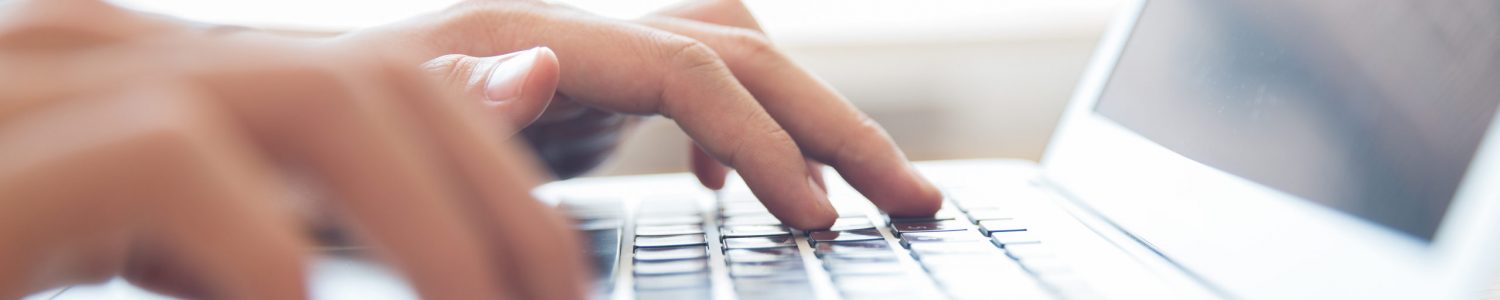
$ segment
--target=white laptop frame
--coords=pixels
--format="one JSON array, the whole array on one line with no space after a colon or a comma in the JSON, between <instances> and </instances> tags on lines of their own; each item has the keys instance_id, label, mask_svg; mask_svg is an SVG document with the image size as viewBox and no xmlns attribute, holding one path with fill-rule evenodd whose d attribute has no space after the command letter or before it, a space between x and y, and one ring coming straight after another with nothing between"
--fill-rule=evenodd
<instances>
[{"instance_id":1,"label":"white laptop frame","mask_svg":"<svg viewBox=\"0 0 1500 300\"><path fill-rule=\"evenodd\" d=\"M1049 180L1167 258L1232 297L1258 299L1423 299L1479 298L1494 276L1500 262L1488 257L1500 255L1500 119L1495 117L1432 243L1427 242L1250 181L1183 157L1094 112L1095 105L1147 1L1131 1L1107 32L1061 120L1042 162Z\"/></svg>"}]
</instances>

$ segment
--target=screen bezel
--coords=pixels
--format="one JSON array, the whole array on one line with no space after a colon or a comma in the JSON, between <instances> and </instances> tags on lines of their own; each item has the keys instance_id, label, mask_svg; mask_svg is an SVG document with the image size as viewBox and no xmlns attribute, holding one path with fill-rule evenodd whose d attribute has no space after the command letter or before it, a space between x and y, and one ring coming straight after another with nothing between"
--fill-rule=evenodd
<instances>
[{"instance_id":1,"label":"screen bezel","mask_svg":"<svg viewBox=\"0 0 1500 300\"><path fill-rule=\"evenodd\" d=\"M1496 269L1497 261L1486 256L1500 249L1500 234L1488 229L1500 228L1500 123L1500 117L1493 120L1434 239L1429 242L1256 183L1194 161L1169 150L1095 112L1095 106L1147 0L1129 2L1106 33L1063 116L1042 161L1049 180L1182 267L1235 297L1258 298L1474 298L1481 294Z\"/></svg>"}]
</instances>

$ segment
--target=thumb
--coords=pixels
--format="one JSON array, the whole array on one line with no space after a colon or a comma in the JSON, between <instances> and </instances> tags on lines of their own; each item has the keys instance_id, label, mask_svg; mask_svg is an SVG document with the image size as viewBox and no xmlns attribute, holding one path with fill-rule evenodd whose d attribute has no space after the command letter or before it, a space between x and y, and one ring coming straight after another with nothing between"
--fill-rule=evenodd
<instances>
[{"instance_id":1,"label":"thumb","mask_svg":"<svg viewBox=\"0 0 1500 300\"><path fill-rule=\"evenodd\" d=\"M547 107L556 91L559 73L557 58L549 48L539 47L491 57L476 57L458 54L451 54L438 57L423 64L423 69L440 80L448 88L459 90L484 104L489 115L503 128L511 128L511 134L534 122Z\"/></svg>"}]
</instances>

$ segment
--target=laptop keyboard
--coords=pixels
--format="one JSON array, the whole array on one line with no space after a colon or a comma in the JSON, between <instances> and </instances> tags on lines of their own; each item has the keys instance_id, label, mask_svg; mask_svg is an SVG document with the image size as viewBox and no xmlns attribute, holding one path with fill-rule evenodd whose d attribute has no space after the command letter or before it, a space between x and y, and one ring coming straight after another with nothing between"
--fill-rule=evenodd
<instances>
[{"instance_id":1,"label":"laptop keyboard","mask_svg":"<svg viewBox=\"0 0 1500 300\"><path fill-rule=\"evenodd\" d=\"M611 199L562 199L562 207L578 220L578 226L592 243L592 255L599 274L600 298L633 299L1020 299L1092 298L1086 286L1074 277L1068 265L1054 256L1045 238L1029 230L1024 217L1015 215L1004 195L980 193L950 193L942 208L934 217L892 218L856 201L834 201L841 216L829 230L807 232L786 228L747 192L723 192L713 202L691 197L659 197L641 200L635 210L627 210L622 201Z\"/></svg>"}]
</instances>

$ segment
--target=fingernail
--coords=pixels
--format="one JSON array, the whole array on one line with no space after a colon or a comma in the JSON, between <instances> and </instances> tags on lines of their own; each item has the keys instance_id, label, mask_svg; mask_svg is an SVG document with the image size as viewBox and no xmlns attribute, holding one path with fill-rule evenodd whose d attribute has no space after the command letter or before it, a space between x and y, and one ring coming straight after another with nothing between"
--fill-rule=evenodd
<instances>
[{"instance_id":1,"label":"fingernail","mask_svg":"<svg viewBox=\"0 0 1500 300\"><path fill-rule=\"evenodd\" d=\"M510 58L496 64L491 72L486 84L485 95L490 102L495 103L515 100L522 96L524 85L543 48L539 47L514 53Z\"/></svg>"}]
</instances>

